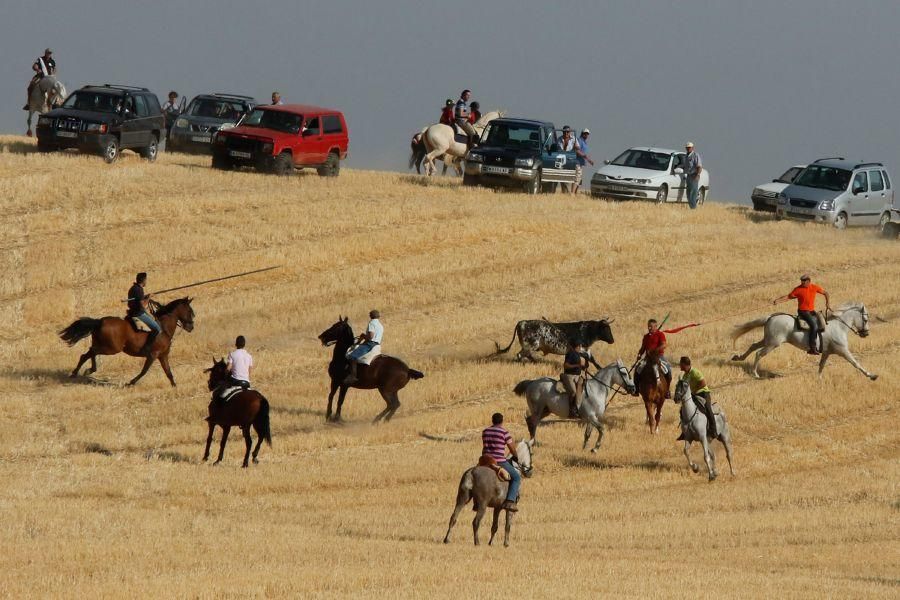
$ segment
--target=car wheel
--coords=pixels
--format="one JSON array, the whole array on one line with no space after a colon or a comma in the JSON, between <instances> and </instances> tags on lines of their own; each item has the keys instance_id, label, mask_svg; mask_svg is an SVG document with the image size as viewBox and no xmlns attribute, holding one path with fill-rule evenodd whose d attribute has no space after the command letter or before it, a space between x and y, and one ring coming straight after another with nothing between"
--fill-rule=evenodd
<instances>
[{"instance_id":1,"label":"car wheel","mask_svg":"<svg viewBox=\"0 0 900 600\"><path fill-rule=\"evenodd\" d=\"M752 200L753 210L758 211L764 211L766 210L766 206L761 202L756 200Z\"/></svg>"},{"instance_id":2,"label":"car wheel","mask_svg":"<svg viewBox=\"0 0 900 600\"><path fill-rule=\"evenodd\" d=\"M896 239L900 234L900 224L888 222L882 231L882 235L886 238L891 239Z\"/></svg>"},{"instance_id":3,"label":"car wheel","mask_svg":"<svg viewBox=\"0 0 900 600\"><path fill-rule=\"evenodd\" d=\"M212 160L212 169L225 170L225 171L233 169L233 163L228 157L214 154Z\"/></svg>"},{"instance_id":4,"label":"car wheel","mask_svg":"<svg viewBox=\"0 0 900 600\"><path fill-rule=\"evenodd\" d=\"M340 171L340 161L339 156L335 153L330 153L327 158L325 164L317 170L318 176L333 177L338 176Z\"/></svg>"},{"instance_id":5,"label":"car wheel","mask_svg":"<svg viewBox=\"0 0 900 600\"><path fill-rule=\"evenodd\" d=\"M848 224L848 215L844 212L840 212L836 217L834 222L834 226L838 229L842 230L846 228Z\"/></svg>"},{"instance_id":6,"label":"car wheel","mask_svg":"<svg viewBox=\"0 0 900 600\"><path fill-rule=\"evenodd\" d=\"M533 179L529 181L524 184L524 189L525 193L533 195L539 194L542 188L541 173L539 169Z\"/></svg>"},{"instance_id":7,"label":"car wheel","mask_svg":"<svg viewBox=\"0 0 900 600\"><path fill-rule=\"evenodd\" d=\"M37 146L37 151L43 153L51 152L55 149L51 144L43 143L38 139Z\"/></svg>"},{"instance_id":8,"label":"car wheel","mask_svg":"<svg viewBox=\"0 0 900 600\"><path fill-rule=\"evenodd\" d=\"M104 161L108 164L114 163L119 156L120 152L119 141L115 138L110 138L104 147L102 152Z\"/></svg>"},{"instance_id":9,"label":"car wheel","mask_svg":"<svg viewBox=\"0 0 900 600\"><path fill-rule=\"evenodd\" d=\"M707 196L707 188L704 187L699 190L698 202L698 206L704 204Z\"/></svg>"},{"instance_id":10,"label":"car wheel","mask_svg":"<svg viewBox=\"0 0 900 600\"><path fill-rule=\"evenodd\" d=\"M659 189L656 196L656 202L659 204L663 204L667 202L668 190L667 185L663 184Z\"/></svg>"},{"instance_id":11,"label":"car wheel","mask_svg":"<svg viewBox=\"0 0 900 600\"><path fill-rule=\"evenodd\" d=\"M159 147L158 138L154 135L151 139L151 141L149 145L141 150L141 156L150 162L154 162L158 156Z\"/></svg>"},{"instance_id":12,"label":"car wheel","mask_svg":"<svg viewBox=\"0 0 900 600\"><path fill-rule=\"evenodd\" d=\"M293 169L293 163L291 155L288 152L284 152L275 157L272 167L272 171L277 175L287 175L291 173Z\"/></svg>"},{"instance_id":13,"label":"car wheel","mask_svg":"<svg viewBox=\"0 0 900 600\"><path fill-rule=\"evenodd\" d=\"M476 176L468 174L469 173L464 173L462 183L465 186L477 186L478 182Z\"/></svg>"},{"instance_id":14,"label":"car wheel","mask_svg":"<svg viewBox=\"0 0 900 600\"><path fill-rule=\"evenodd\" d=\"M889 212L885 212L881 217L879 223L879 229L883 237L887 238L891 238L896 237L896 231L893 225L890 221L891 217Z\"/></svg>"}]
</instances>

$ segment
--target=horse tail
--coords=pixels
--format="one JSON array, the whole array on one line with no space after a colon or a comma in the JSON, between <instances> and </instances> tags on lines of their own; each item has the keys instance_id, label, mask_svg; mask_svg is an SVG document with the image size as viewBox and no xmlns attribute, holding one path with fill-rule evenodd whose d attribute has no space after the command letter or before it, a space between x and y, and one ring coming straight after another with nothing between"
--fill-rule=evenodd
<instances>
[{"instance_id":1,"label":"horse tail","mask_svg":"<svg viewBox=\"0 0 900 600\"><path fill-rule=\"evenodd\" d=\"M513 388L513 392L517 395L521 396L524 395L528 387L532 382L534 380L522 380Z\"/></svg>"},{"instance_id":2,"label":"horse tail","mask_svg":"<svg viewBox=\"0 0 900 600\"><path fill-rule=\"evenodd\" d=\"M417 370L413 369L409 368L411 369L408 369L408 375L410 379L415 380L421 379L424 378L425 374Z\"/></svg>"},{"instance_id":3,"label":"horse tail","mask_svg":"<svg viewBox=\"0 0 900 600\"><path fill-rule=\"evenodd\" d=\"M762 327L766 324L770 317L761 317L754 320L735 326L731 334L732 341L736 341L738 338L752 330L757 328Z\"/></svg>"},{"instance_id":4,"label":"horse tail","mask_svg":"<svg viewBox=\"0 0 900 600\"><path fill-rule=\"evenodd\" d=\"M495 354L503 354L509 351L515 341L516 337L519 332L519 328L521 321L515 325L513 336L511 341L507 347L503 349L500 348L499 344L495 341L496 350Z\"/></svg>"},{"instance_id":5,"label":"horse tail","mask_svg":"<svg viewBox=\"0 0 900 600\"><path fill-rule=\"evenodd\" d=\"M410 145L411 153L409 160L408 167L411 170L416 164L419 158L419 156L424 154L424 144L421 133L417 133L412 137Z\"/></svg>"},{"instance_id":6,"label":"horse tail","mask_svg":"<svg viewBox=\"0 0 900 600\"><path fill-rule=\"evenodd\" d=\"M270 406L268 400L260 394L261 400L260 409L255 419L259 434L267 443L271 448L272 442L271 438L270 417Z\"/></svg>"},{"instance_id":7,"label":"horse tail","mask_svg":"<svg viewBox=\"0 0 900 600\"><path fill-rule=\"evenodd\" d=\"M71 323L69 326L58 332L60 338L71 347L81 340L92 334L101 324L102 320L93 318L83 317Z\"/></svg>"},{"instance_id":8,"label":"horse tail","mask_svg":"<svg viewBox=\"0 0 900 600\"><path fill-rule=\"evenodd\" d=\"M458 489L457 501L456 502L457 506L463 506L468 503L472 496L472 491L474 488L474 484L473 469L468 469L463 475L460 481Z\"/></svg>"}]
</instances>

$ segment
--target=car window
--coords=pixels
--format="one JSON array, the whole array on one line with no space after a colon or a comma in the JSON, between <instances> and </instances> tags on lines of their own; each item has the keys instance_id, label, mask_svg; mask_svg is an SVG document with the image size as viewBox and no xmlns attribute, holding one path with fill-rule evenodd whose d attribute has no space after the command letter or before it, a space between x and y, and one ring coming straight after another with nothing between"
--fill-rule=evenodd
<instances>
[{"instance_id":1,"label":"car window","mask_svg":"<svg viewBox=\"0 0 900 600\"><path fill-rule=\"evenodd\" d=\"M511 123L497 123L491 122L486 129L484 135L485 144L489 146L518 147L533 149L538 150L541 145L541 128L534 126L522 125Z\"/></svg>"},{"instance_id":2,"label":"car window","mask_svg":"<svg viewBox=\"0 0 900 600\"><path fill-rule=\"evenodd\" d=\"M116 111L118 106L119 98L111 94L97 93L82 91L78 91L69 96L64 102L63 107L72 109L99 112L107 112L111 113Z\"/></svg>"},{"instance_id":3,"label":"car window","mask_svg":"<svg viewBox=\"0 0 900 600\"><path fill-rule=\"evenodd\" d=\"M865 170L857 173L854 177L852 186L851 190L861 189L863 192L868 191L868 178Z\"/></svg>"},{"instance_id":4,"label":"car window","mask_svg":"<svg viewBox=\"0 0 900 600\"><path fill-rule=\"evenodd\" d=\"M133 113L135 109L134 106L134 101L132 96L129 96L124 99L123 107L124 111L131 112Z\"/></svg>"},{"instance_id":5,"label":"car window","mask_svg":"<svg viewBox=\"0 0 900 600\"><path fill-rule=\"evenodd\" d=\"M144 117L149 116L149 111L144 97L140 95L134 96L135 106L135 114L139 117Z\"/></svg>"},{"instance_id":6,"label":"car window","mask_svg":"<svg viewBox=\"0 0 900 600\"><path fill-rule=\"evenodd\" d=\"M673 155L673 162L672 169L679 168L684 168L684 157L685 157L684 153L677 153Z\"/></svg>"},{"instance_id":7,"label":"car window","mask_svg":"<svg viewBox=\"0 0 900 600\"><path fill-rule=\"evenodd\" d=\"M797 176L802 170L801 168L797 167L792 167L782 174L778 179L779 182L786 183L792 183Z\"/></svg>"},{"instance_id":8,"label":"car window","mask_svg":"<svg viewBox=\"0 0 900 600\"><path fill-rule=\"evenodd\" d=\"M284 133L295 134L299 133L301 124L303 119L302 115L290 113L278 110L270 110L257 108L242 122L242 126L251 127L270 128Z\"/></svg>"},{"instance_id":9,"label":"car window","mask_svg":"<svg viewBox=\"0 0 900 600\"><path fill-rule=\"evenodd\" d=\"M881 172L883 175L886 189L891 189L891 183L887 171L883 171Z\"/></svg>"},{"instance_id":10,"label":"car window","mask_svg":"<svg viewBox=\"0 0 900 600\"><path fill-rule=\"evenodd\" d=\"M312 134L318 135L320 132L319 117L314 117L306 123L306 128L305 130Z\"/></svg>"},{"instance_id":11,"label":"car window","mask_svg":"<svg viewBox=\"0 0 900 600\"><path fill-rule=\"evenodd\" d=\"M875 192L884 190L884 181L881 175L881 172L877 170L871 170L869 174L871 186L871 191Z\"/></svg>"},{"instance_id":12,"label":"car window","mask_svg":"<svg viewBox=\"0 0 900 600\"><path fill-rule=\"evenodd\" d=\"M156 114L161 112L161 110L158 99L155 95L151 94L145 97L150 114Z\"/></svg>"},{"instance_id":13,"label":"car window","mask_svg":"<svg viewBox=\"0 0 900 600\"><path fill-rule=\"evenodd\" d=\"M646 150L630 149L623 153L611 162L612 165L629 167L659 171L664 171L668 169L671 159L671 155L667 153L657 152Z\"/></svg>"},{"instance_id":14,"label":"car window","mask_svg":"<svg viewBox=\"0 0 900 600\"><path fill-rule=\"evenodd\" d=\"M325 134L332 134L341 133L342 129L341 122L339 117L335 115L328 115L323 117L323 129Z\"/></svg>"},{"instance_id":15,"label":"car window","mask_svg":"<svg viewBox=\"0 0 900 600\"><path fill-rule=\"evenodd\" d=\"M851 180L851 171L835 167L831 167L820 165L810 165L801 172L793 182L794 185L834 191L846 191Z\"/></svg>"}]
</instances>

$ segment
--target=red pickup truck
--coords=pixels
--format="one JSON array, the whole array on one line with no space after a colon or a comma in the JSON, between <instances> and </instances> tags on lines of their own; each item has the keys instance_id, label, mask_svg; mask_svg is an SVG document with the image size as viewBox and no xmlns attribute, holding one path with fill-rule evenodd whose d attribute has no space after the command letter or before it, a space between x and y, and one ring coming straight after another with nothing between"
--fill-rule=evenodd
<instances>
[{"instance_id":1,"label":"red pickup truck","mask_svg":"<svg viewBox=\"0 0 900 600\"><path fill-rule=\"evenodd\" d=\"M347 157L349 136L344 114L337 110L305 105L258 105L234 128L219 131L216 135L213 146L212 168L225 170L246 166L281 175L292 173L294 169L315 168L320 176L338 176L340 169L340 161Z\"/></svg>"}]
</instances>

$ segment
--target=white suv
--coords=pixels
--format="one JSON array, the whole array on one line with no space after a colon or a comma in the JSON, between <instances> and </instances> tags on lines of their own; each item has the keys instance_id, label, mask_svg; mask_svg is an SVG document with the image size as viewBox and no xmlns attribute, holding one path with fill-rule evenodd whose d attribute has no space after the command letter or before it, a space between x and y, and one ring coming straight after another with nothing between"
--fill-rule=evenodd
<instances>
[{"instance_id":1,"label":"white suv","mask_svg":"<svg viewBox=\"0 0 900 600\"><path fill-rule=\"evenodd\" d=\"M775 212L777 205L777 199L779 194L789 185L793 182L800 173L808 165L795 165L782 174L779 178L771 180L772 182L760 185L754 188L751 194L751 198L754 210Z\"/></svg>"},{"instance_id":2,"label":"white suv","mask_svg":"<svg viewBox=\"0 0 900 600\"><path fill-rule=\"evenodd\" d=\"M685 152L653 147L636 147L627 150L611 161L605 161L605 165L594 174L591 181L591 194L596 197L607 197L619 199L652 199L659 203L670 202L687 202L687 192L683 164ZM699 194L698 204L703 204L709 191L709 171L704 167L700 175Z\"/></svg>"}]
</instances>

